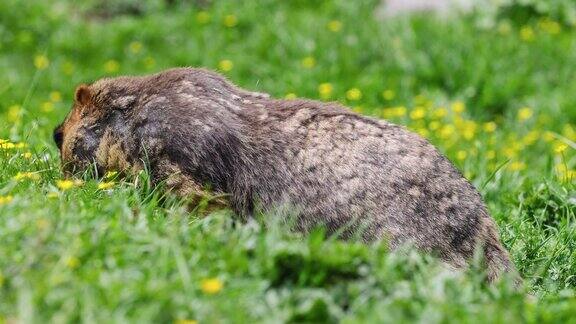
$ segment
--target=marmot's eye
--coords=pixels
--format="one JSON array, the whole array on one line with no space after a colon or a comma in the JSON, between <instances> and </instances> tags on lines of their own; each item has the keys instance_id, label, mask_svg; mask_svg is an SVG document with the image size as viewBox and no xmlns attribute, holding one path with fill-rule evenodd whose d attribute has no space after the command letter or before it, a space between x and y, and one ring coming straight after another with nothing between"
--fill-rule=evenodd
<instances>
[{"instance_id":1,"label":"marmot's eye","mask_svg":"<svg viewBox=\"0 0 576 324\"><path fill-rule=\"evenodd\" d=\"M53 138L59 150L63 149L62 148L63 138L63 132L61 127L58 127L54 130L53 134Z\"/></svg>"}]
</instances>

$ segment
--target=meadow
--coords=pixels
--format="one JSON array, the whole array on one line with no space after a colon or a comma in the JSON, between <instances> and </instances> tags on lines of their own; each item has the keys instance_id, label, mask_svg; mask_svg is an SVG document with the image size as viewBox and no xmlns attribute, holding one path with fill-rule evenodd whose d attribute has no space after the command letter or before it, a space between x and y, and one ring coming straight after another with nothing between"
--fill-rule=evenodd
<instances>
[{"instance_id":1,"label":"meadow","mask_svg":"<svg viewBox=\"0 0 576 324\"><path fill-rule=\"evenodd\" d=\"M530 0L525 7L496 8L437 18L429 14L375 19L376 0L354 1L233 1L35 1L3 0L0 9L0 323L135 322L202 323L255 322L524 322L576 323L576 26L569 13L571 1L563 1L567 10L535 10ZM487 286L479 261L462 273L449 273L432 258L412 251L389 253L384 244L368 245L326 237L321 229L308 235L294 233L271 214L245 223L235 222L231 210L217 210L205 216L201 206L190 212L185 203L150 186L146 173L127 182L110 173L103 179L63 179L51 132L69 112L75 86L107 76L151 73L175 66L200 66L218 70L239 86L285 98L304 97L327 101L338 101L359 113L401 124L429 139L449 157L482 194L524 283L518 290L510 280Z\"/></svg>"}]
</instances>

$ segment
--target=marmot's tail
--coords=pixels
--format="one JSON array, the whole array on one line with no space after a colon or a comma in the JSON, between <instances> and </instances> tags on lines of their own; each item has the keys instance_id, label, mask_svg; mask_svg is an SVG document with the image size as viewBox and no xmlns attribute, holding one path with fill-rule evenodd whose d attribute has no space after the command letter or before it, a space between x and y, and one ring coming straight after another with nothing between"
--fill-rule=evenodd
<instances>
[{"instance_id":1,"label":"marmot's tail","mask_svg":"<svg viewBox=\"0 0 576 324\"><path fill-rule=\"evenodd\" d=\"M486 231L483 244L484 258L487 268L487 280L492 283L500 279L502 275L508 273L514 277L517 285L521 283L522 281L511 261L508 251L503 247L498 238L498 234L494 224L484 227ZM488 220L492 223L494 222L490 219Z\"/></svg>"}]
</instances>

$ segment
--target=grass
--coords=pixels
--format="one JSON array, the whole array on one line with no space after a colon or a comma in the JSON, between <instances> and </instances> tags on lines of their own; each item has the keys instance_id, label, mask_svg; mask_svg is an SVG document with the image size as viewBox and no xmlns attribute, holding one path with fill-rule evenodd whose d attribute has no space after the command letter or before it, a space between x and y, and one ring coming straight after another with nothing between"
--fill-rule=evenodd
<instances>
[{"instance_id":1,"label":"grass","mask_svg":"<svg viewBox=\"0 0 576 324\"><path fill-rule=\"evenodd\" d=\"M533 17L523 22L500 17L491 24L483 23L481 12L442 20L427 15L378 21L371 16L377 1L217 1L203 8L185 3L170 8L157 1L142 5L139 15L121 14L125 0L103 12L97 1L86 2L9 0L0 2L0 126L0 261L0 322L182 322L315 322L410 322L415 321L438 322L573 322L576 311L576 83L573 79L576 71L576 30L549 17ZM75 85L107 76L150 73L174 66L203 66L219 70L242 87L268 92L278 97L297 96L340 101L360 113L406 125L438 146L480 190L500 228L501 236L526 284L518 291L507 281L492 287L483 284L481 267L475 265L465 273L448 273L432 259L410 251L390 255L384 246L344 242L325 237L321 230L306 236L291 232L271 214L245 224L234 222L230 210L217 211L207 216L186 210L184 203L149 187L145 173L130 182L111 177L102 181L62 182L57 149L51 141L51 131L68 113Z\"/></svg>"}]
</instances>

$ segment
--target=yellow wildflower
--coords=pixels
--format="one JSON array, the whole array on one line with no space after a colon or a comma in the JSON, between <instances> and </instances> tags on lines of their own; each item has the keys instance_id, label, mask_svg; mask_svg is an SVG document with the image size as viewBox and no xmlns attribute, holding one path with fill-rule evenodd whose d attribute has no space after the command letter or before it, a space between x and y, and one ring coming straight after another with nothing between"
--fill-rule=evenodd
<instances>
[{"instance_id":1,"label":"yellow wildflower","mask_svg":"<svg viewBox=\"0 0 576 324\"><path fill-rule=\"evenodd\" d=\"M536 130L531 130L522 140L523 144L527 145L531 145L535 143L538 139L540 136L540 132Z\"/></svg>"},{"instance_id":2,"label":"yellow wildflower","mask_svg":"<svg viewBox=\"0 0 576 324\"><path fill-rule=\"evenodd\" d=\"M14 147L18 149L21 149L27 147L27 144L22 142L19 142L15 144Z\"/></svg>"},{"instance_id":3,"label":"yellow wildflower","mask_svg":"<svg viewBox=\"0 0 576 324\"><path fill-rule=\"evenodd\" d=\"M441 123L438 121L433 121L429 123L428 128L433 131L437 130L441 127Z\"/></svg>"},{"instance_id":4,"label":"yellow wildflower","mask_svg":"<svg viewBox=\"0 0 576 324\"><path fill-rule=\"evenodd\" d=\"M295 99L297 98L297 95L294 93L288 93L285 95L285 99L290 99L288 100Z\"/></svg>"},{"instance_id":5,"label":"yellow wildflower","mask_svg":"<svg viewBox=\"0 0 576 324\"><path fill-rule=\"evenodd\" d=\"M44 102L43 102L41 106L41 110L46 113L53 111L54 107L54 104L52 102L48 101Z\"/></svg>"},{"instance_id":6,"label":"yellow wildflower","mask_svg":"<svg viewBox=\"0 0 576 324\"><path fill-rule=\"evenodd\" d=\"M135 54L139 53L142 49L143 45L141 42L137 41L134 41L129 44L129 49L131 53Z\"/></svg>"},{"instance_id":7,"label":"yellow wildflower","mask_svg":"<svg viewBox=\"0 0 576 324\"><path fill-rule=\"evenodd\" d=\"M527 107L522 107L518 112L518 118L520 121L524 121L531 118L533 116L533 112L531 108Z\"/></svg>"},{"instance_id":8,"label":"yellow wildflower","mask_svg":"<svg viewBox=\"0 0 576 324\"><path fill-rule=\"evenodd\" d=\"M115 184L113 181L108 181L110 182L102 182L98 184L98 189L103 190L111 189Z\"/></svg>"},{"instance_id":9,"label":"yellow wildflower","mask_svg":"<svg viewBox=\"0 0 576 324\"><path fill-rule=\"evenodd\" d=\"M13 196L9 195L5 195L7 196L0 196L0 206L6 204L10 203L13 199Z\"/></svg>"},{"instance_id":10,"label":"yellow wildflower","mask_svg":"<svg viewBox=\"0 0 576 324\"><path fill-rule=\"evenodd\" d=\"M234 65L232 61L227 59L223 59L225 60L221 60L218 65L219 69L225 72L231 71L233 69Z\"/></svg>"},{"instance_id":11,"label":"yellow wildflower","mask_svg":"<svg viewBox=\"0 0 576 324\"><path fill-rule=\"evenodd\" d=\"M559 142L554 145L554 152L557 154L562 154L568 147L569 146L564 143Z\"/></svg>"},{"instance_id":12,"label":"yellow wildflower","mask_svg":"<svg viewBox=\"0 0 576 324\"><path fill-rule=\"evenodd\" d=\"M524 162L518 161L513 161L515 162L510 163L508 167L509 170L514 171L520 171L525 169L526 168L526 164Z\"/></svg>"},{"instance_id":13,"label":"yellow wildflower","mask_svg":"<svg viewBox=\"0 0 576 324\"><path fill-rule=\"evenodd\" d=\"M213 278L209 279L204 279L201 284L201 289L204 293L209 294L215 294L219 292L223 288L223 284L222 281L216 278Z\"/></svg>"},{"instance_id":14,"label":"yellow wildflower","mask_svg":"<svg viewBox=\"0 0 576 324\"><path fill-rule=\"evenodd\" d=\"M557 22L549 18L543 18L545 19L541 19L538 23L538 27L542 30L550 34L554 35L560 33L562 28L560 24Z\"/></svg>"},{"instance_id":15,"label":"yellow wildflower","mask_svg":"<svg viewBox=\"0 0 576 324\"><path fill-rule=\"evenodd\" d=\"M201 24L206 24L210 21L210 17L211 18L209 13L205 11L201 11L197 13L196 18L197 22Z\"/></svg>"},{"instance_id":16,"label":"yellow wildflower","mask_svg":"<svg viewBox=\"0 0 576 324\"><path fill-rule=\"evenodd\" d=\"M391 90L392 89L388 89L384 91L383 91L382 95L385 100L389 101L394 99L396 95L395 91Z\"/></svg>"},{"instance_id":17,"label":"yellow wildflower","mask_svg":"<svg viewBox=\"0 0 576 324\"><path fill-rule=\"evenodd\" d=\"M554 133L550 131L545 131L547 132L544 132L543 138L546 142L550 142L556 139L556 137Z\"/></svg>"},{"instance_id":18,"label":"yellow wildflower","mask_svg":"<svg viewBox=\"0 0 576 324\"><path fill-rule=\"evenodd\" d=\"M46 197L50 199L55 199L59 197L59 193L57 192L51 192L47 193Z\"/></svg>"},{"instance_id":19,"label":"yellow wildflower","mask_svg":"<svg viewBox=\"0 0 576 324\"><path fill-rule=\"evenodd\" d=\"M528 26L523 26L520 30L520 37L523 41L530 42L534 40L535 35L533 30L532 27Z\"/></svg>"},{"instance_id":20,"label":"yellow wildflower","mask_svg":"<svg viewBox=\"0 0 576 324\"><path fill-rule=\"evenodd\" d=\"M424 118L426 115L426 110L422 107L416 107L415 109L410 112L410 118L414 120L416 120Z\"/></svg>"},{"instance_id":21,"label":"yellow wildflower","mask_svg":"<svg viewBox=\"0 0 576 324\"><path fill-rule=\"evenodd\" d=\"M331 20L327 25L327 27L330 31L335 32L337 32L341 30L342 28L342 24L340 21L336 20Z\"/></svg>"},{"instance_id":22,"label":"yellow wildflower","mask_svg":"<svg viewBox=\"0 0 576 324\"><path fill-rule=\"evenodd\" d=\"M49 65L50 62L48 58L44 55L36 55L34 59L34 65L38 70L42 70L46 69Z\"/></svg>"},{"instance_id":23,"label":"yellow wildflower","mask_svg":"<svg viewBox=\"0 0 576 324\"><path fill-rule=\"evenodd\" d=\"M29 172L19 172L14 176L14 180L19 181L26 179L34 180L38 180L40 177L37 173Z\"/></svg>"},{"instance_id":24,"label":"yellow wildflower","mask_svg":"<svg viewBox=\"0 0 576 324\"><path fill-rule=\"evenodd\" d=\"M149 56L145 58L143 62L145 68L147 69L151 69L155 66L156 62L155 59Z\"/></svg>"},{"instance_id":25,"label":"yellow wildflower","mask_svg":"<svg viewBox=\"0 0 576 324\"><path fill-rule=\"evenodd\" d=\"M355 101L357 101L361 99L362 97L362 93L360 89L356 88L351 88L346 92L346 96L348 100Z\"/></svg>"},{"instance_id":26,"label":"yellow wildflower","mask_svg":"<svg viewBox=\"0 0 576 324\"><path fill-rule=\"evenodd\" d=\"M52 91L49 96L51 101L54 102L60 102L62 100L61 93L58 91Z\"/></svg>"},{"instance_id":27,"label":"yellow wildflower","mask_svg":"<svg viewBox=\"0 0 576 324\"><path fill-rule=\"evenodd\" d=\"M309 69L313 68L316 64L316 62L315 58L311 56L308 56L304 58L301 63L303 67Z\"/></svg>"},{"instance_id":28,"label":"yellow wildflower","mask_svg":"<svg viewBox=\"0 0 576 324\"><path fill-rule=\"evenodd\" d=\"M445 117L447 115L447 111L446 108L442 107L439 107L433 111L432 116L439 119Z\"/></svg>"},{"instance_id":29,"label":"yellow wildflower","mask_svg":"<svg viewBox=\"0 0 576 324\"><path fill-rule=\"evenodd\" d=\"M486 152L486 158L489 160L491 160L495 158L496 156L496 152L494 150L490 150Z\"/></svg>"},{"instance_id":30,"label":"yellow wildflower","mask_svg":"<svg viewBox=\"0 0 576 324\"><path fill-rule=\"evenodd\" d=\"M323 83L319 85L318 90L321 98L324 99L328 99L332 96L333 88L332 84L330 83Z\"/></svg>"},{"instance_id":31,"label":"yellow wildflower","mask_svg":"<svg viewBox=\"0 0 576 324\"><path fill-rule=\"evenodd\" d=\"M492 133L496 130L497 126L498 125L494 122L493 121L485 123L484 122L483 129L486 133Z\"/></svg>"},{"instance_id":32,"label":"yellow wildflower","mask_svg":"<svg viewBox=\"0 0 576 324\"><path fill-rule=\"evenodd\" d=\"M109 61L105 62L104 67L105 72L110 73L114 73L118 71L120 67L120 65L118 61L114 60L107 60Z\"/></svg>"},{"instance_id":33,"label":"yellow wildflower","mask_svg":"<svg viewBox=\"0 0 576 324\"><path fill-rule=\"evenodd\" d=\"M462 113L465 109L465 104L461 101L455 101L451 106L452 111L459 114L460 113Z\"/></svg>"},{"instance_id":34,"label":"yellow wildflower","mask_svg":"<svg viewBox=\"0 0 576 324\"><path fill-rule=\"evenodd\" d=\"M468 155L466 151L462 150L461 150L457 152L456 157L459 160L465 160L467 156Z\"/></svg>"},{"instance_id":35,"label":"yellow wildflower","mask_svg":"<svg viewBox=\"0 0 576 324\"><path fill-rule=\"evenodd\" d=\"M10 142L6 142L4 143L0 143L0 149L11 149L15 148L15 144Z\"/></svg>"},{"instance_id":36,"label":"yellow wildflower","mask_svg":"<svg viewBox=\"0 0 576 324\"><path fill-rule=\"evenodd\" d=\"M56 186L63 191L68 190L74 187L74 182L70 180L57 180L56 182Z\"/></svg>"},{"instance_id":37,"label":"yellow wildflower","mask_svg":"<svg viewBox=\"0 0 576 324\"><path fill-rule=\"evenodd\" d=\"M65 264L68 268L73 269L77 268L80 264L80 260L76 257L72 256L68 256L65 260Z\"/></svg>"},{"instance_id":38,"label":"yellow wildflower","mask_svg":"<svg viewBox=\"0 0 576 324\"><path fill-rule=\"evenodd\" d=\"M26 159L28 159L32 158L32 153L30 152L26 152L21 155Z\"/></svg>"},{"instance_id":39,"label":"yellow wildflower","mask_svg":"<svg viewBox=\"0 0 576 324\"><path fill-rule=\"evenodd\" d=\"M429 129L423 128L418 128L416 131L417 133L423 137L427 138L428 136L429 138L430 132L427 130Z\"/></svg>"},{"instance_id":40,"label":"yellow wildflower","mask_svg":"<svg viewBox=\"0 0 576 324\"><path fill-rule=\"evenodd\" d=\"M440 137L444 139L446 139L453 135L455 131L455 129L454 125L450 124L446 124L448 125L444 125L440 131Z\"/></svg>"},{"instance_id":41,"label":"yellow wildflower","mask_svg":"<svg viewBox=\"0 0 576 324\"><path fill-rule=\"evenodd\" d=\"M109 179L114 177L119 173L116 171L107 171L105 175L104 176L105 179Z\"/></svg>"},{"instance_id":42,"label":"yellow wildflower","mask_svg":"<svg viewBox=\"0 0 576 324\"><path fill-rule=\"evenodd\" d=\"M14 122L16 122L20 117L21 110L21 106L17 105L13 105L8 108L8 117L9 121Z\"/></svg>"},{"instance_id":43,"label":"yellow wildflower","mask_svg":"<svg viewBox=\"0 0 576 324\"><path fill-rule=\"evenodd\" d=\"M238 22L237 18L235 15L231 14L225 16L223 22L225 26L231 28L236 26Z\"/></svg>"}]
</instances>

